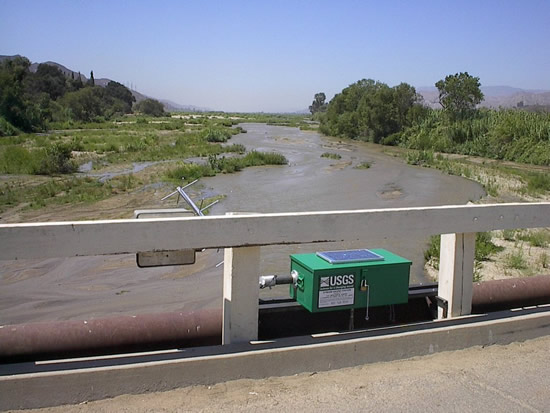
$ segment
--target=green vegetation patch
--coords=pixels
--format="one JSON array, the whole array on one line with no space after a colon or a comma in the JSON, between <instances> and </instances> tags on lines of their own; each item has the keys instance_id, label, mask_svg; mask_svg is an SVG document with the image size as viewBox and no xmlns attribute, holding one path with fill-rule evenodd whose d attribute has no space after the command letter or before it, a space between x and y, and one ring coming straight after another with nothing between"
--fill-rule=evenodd
<instances>
[{"instance_id":1,"label":"green vegetation patch","mask_svg":"<svg viewBox=\"0 0 550 413\"><path fill-rule=\"evenodd\" d=\"M317 93L310 110L320 122L319 130L324 134L419 150L409 162L420 165L430 161L422 158L432 152L454 153L540 165L550 165L550 114L549 110L533 112L522 106L512 109L478 109L477 105L483 100L480 79L465 72L447 76L436 83L442 109L432 109L422 104L422 98L413 87L405 83L392 87L372 79L362 79L343 89L327 105L324 101L324 93ZM537 190L538 186L548 187L547 181L537 181L530 190Z\"/></svg>"},{"instance_id":2,"label":"green vegetation patch","mask_svg":"<svg viewBox=\"0 0 550 413\"><path fill-rule=\"evenodd\" d=\"M77 168L77 164L71 159L72 153L72 145L60 143L50 144L44 148L28 149L22 146L6 146L0 147L0 173L9 174L28 174L45 175L66 174L75 172Z\"/></svg>"},{"instance_id":3,"label":"green vegetation patch","mask_svg":"<svg viewBox=\"0 0 550 413\"><path fill-rule=\"evenodd\" d=\"M475 261L480 262L490 260L491 256L499 252L503 251L504 248L497 245L492 241L492 234L489 232L481 232L476 234L475 249ZM427 248L424 253L425 262L431 261L437 269L439 265L441 235L435 235L430 237Z\"/></svg>"},{"instance_id":4,"label":"green vegetation patch","mask_svg":"<svg viewBox=\"0 0 550 413\"><path fill-rule=\"evenodd\" d=\"M201 136L208 142L213 142L222 143L226 142L232 136L232 132L227 129L218 128L214 127L208 127L201 132Z\"/></svg>"},{"instance_id":5,"label":"green vegetation patch","mask_svg":"<svg viewBox=\"0 0 550 413\"><path fill-rule=\"evenodd\" d=\"M179 181L183 178L187 181L191 181L202 177L213 176L219 173L233 173L241 170L247 167L267 165L283 165L289 163L283 155L275 153L268 153L253 151L247 154L243 157L234 157L228 158L224 156L220 157L214 154L209 156L206 164L188 163L183 163L174 168L170 169L166 174L168 179Z\"/></svg>"},{"instance_id":6,"label":"green vegetation patch","mask_svg":"<svg viewBox=\"0 0 550 413\"><path fill-rule=\"evenodd\" d=\"M246 152L246 148L244 145L240 144L231 144L233 145L229 145L223 146L223 152L230 153L236 153L243 154Z\"/></svg>"},{"instance_id":7,"label":"green vegetation patch","mask_svg":"<svg viewBox=\"0 0 550 413\"><path fill-rule=\"evenodd\" d=\"M287 164L286 157L275 153L247 152L243 144L225 144L231 136L247 131L235 123L239 121L223 116L203 115L197 118L190 118L195 115L183 115L179 118L135 116L117 117L113 122L100 122L66 121L54 123L56 127L68 129L56 129L46 133L5 136L0 139L0 173L10 175L48 175L53 178L45 181L40 178L33 179L33 185L21 183L19 178L10 179L3 187L0 196L0 211L24 203L23 208L38 208L53 204L94 202L134 188L136 179L131 175L121 176L104 183L97 182L97 178L85 178L72 176L80 164L93 161L94 168L139 162L148 162L174 160L180 162L177 168L173 168L164 175L167 179L180 181L182 176L190 180L219 173L232 173L249 166ZM185 163L180 160L195 157L206 158L204 163ZM236 154L245 156L222 156L222 154Z\"/></svg>"},{"instance_id":8,"label":"green vegetation patch","mask_svg":"<svg viewBox=\"0 0 550 413\"><path fill-rule=\"evenodd\" d=\"M406 156L406 160L408 164L412 165L425 166L434 166L434 152L430 150L421 150L419 151L408 151Z\"/></svg>"},{"instance_id":9,"label":"green vegetation patch","mask_svg":"<svg viewBox=\"0 0 550 413\"><path fill-rule=\"evenodd\" d=\"M84 178L73 177L65 178L52 178L38 184L30 185L25 185L21 183L4 183L0 188L0 210L3 211L10 207L21 204L26 204L25 209L36 209L51 205L57 205L81 203L93 203L107 198L114 195L126 192L136 187L139 183L133 175L127 175L114 178L104 183L100 182L93 178L88 177Z\"/></svg>"},{"instance_id":10,"label":"green vegetation patch","mask_svg":"<svg viewBox=\"0 0 550 413\"><path fill-rule=\"evenodd\" d=\"M526 231L518 232L517 239L523 241L528 242L530 246L545 248L550 244L550 233L546 230L536 230L534 231Z\"/></svg>"},{"instance_id":11,"label":"green vegetation patch","mask_svg":"<svg viewBox=\"0 0 550 413\"><path fill-rule=\"evenodd\" d=\"M508 268L520 270L526 269L528 267L527 262L525 258L524 253L522 248L518 248L506 255L505 263Z\"/></svg>"},{"instance_id":12,"label":"green vegetation patch","mask_svg":"<svg viewBox=\"0 0 550 413\"><path fill-rule=\"evenodd\" d=\"M327 158L337 160L341 159L341 155L336 153L324 152L326 153L321 154L322 159L323 158Z\"/></svg>"},{"instance_id":13,"label":"green vegetation patch","mask_svg":"<svg viewBox=\"0 0 550 413\"><path fill-rule=\"evenodd\" d=\"M366 161L360 163L353 168L357 169L369 169L371 167L371 163L370 163Z\"/></svg>"},{"instance_id":14,"label":"green vegetation patch","mask_svg":"<svg viewBox=\"0 0 550 413\"><path fill-rule=\"evenodd\" d=\"M517 185L508 186L508 190L520 195L526 195L537 197L545 194L550 191L550 175L548 172L526 171L518 167L502 166L497 163L479 165L466 159L452 159L442 154L436 154L431 150L408 150L404 156L406 162L412 165L416 165L438 169L448 174L459 176L474 180L482 184L489 195L496 197L501 193L503 181L517 181Z\"/></svg>"}]
</instances>

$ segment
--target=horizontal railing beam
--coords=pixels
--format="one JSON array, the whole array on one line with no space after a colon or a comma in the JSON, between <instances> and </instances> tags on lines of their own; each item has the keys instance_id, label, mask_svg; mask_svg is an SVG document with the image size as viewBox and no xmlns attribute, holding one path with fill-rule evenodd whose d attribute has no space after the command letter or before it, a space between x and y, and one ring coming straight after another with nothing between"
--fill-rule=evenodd
<instances>
[{"instance_id":1,"label":"horizontal railing beam","mask_svg":"<svg viewBox=\"0 0 550 413\"><path fill-rule=\"evenodd\" d=\"M402 237L404 233L409 237L446 233L469 233L504 229L550 227L550 203L543 203L445 206L322 212L279 213L224 216L192 217L64 222L8 224L0 225L0 260L45 258L134 253L141 251L238 247L363 240L371 242Z\"/></svg>"}]
</instances>

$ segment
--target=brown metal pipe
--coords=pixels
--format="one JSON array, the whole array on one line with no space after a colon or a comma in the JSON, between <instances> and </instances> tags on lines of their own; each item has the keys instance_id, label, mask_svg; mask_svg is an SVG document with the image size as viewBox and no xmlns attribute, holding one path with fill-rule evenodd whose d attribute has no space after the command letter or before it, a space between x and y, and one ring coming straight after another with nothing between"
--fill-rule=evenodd
<instances>
[{"instance_id":1,"label":"brown metal pipe","mask_svg":"<svg viewBox=\"0 0 550 413\"><path fill-rule=\"evenodd\" d=\"M0 327L0 361L25 359L31 356L35 360L49 356L64 357L152 350L186 347L201 345L214 345L221 344L221 309L207 310L183 313L165 313L115 317L102 319L80 320L46 322L17 325L8 325Z\"/></svg>"},{"instance_id":2,"label":"brown metal pipe","mask_svg":"<svg viewBox=\"0 0 550 413\"><path fill-rule=\"evenodd\" d=\"M475 283L473 289L472 308L472 312L477 313L482 313L507 309L550 303L550 276L544 275L519 278L487 281Z\"/></svg>"},{"instance_id":3,"label":"brown metal pipe","mask_svg":"<svg viewBox=\"0 0 550 413\"><path fill-rule=\"evenodd\" d=\"M220 309L181 313L165 313L118 317L81 321L61 321L0 326L0 362L10 362L28 359L37 360L49 357L62 358L66 357L129 352L221 344L222 317ZM472 309L475 314L532 305L550 303L550 276L535 276L526 278L490 281L474 284L473 292ZM264 328L285 330L287 323L285 317L278 316L274 322Z\"/></svg>"}]
</instances>

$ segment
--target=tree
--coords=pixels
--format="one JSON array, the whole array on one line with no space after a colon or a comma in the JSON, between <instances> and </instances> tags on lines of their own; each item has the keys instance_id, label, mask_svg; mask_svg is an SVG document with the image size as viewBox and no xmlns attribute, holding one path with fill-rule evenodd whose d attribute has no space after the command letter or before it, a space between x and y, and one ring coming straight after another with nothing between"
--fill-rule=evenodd
<instances>
[{"instance_id":1,"label":"tree","mask_svg":"<svg viewBox=\"0 0 550 413\"><path fill-rule=\"evenodd\" d=\"M131 91L123 85L119 83L114 81L110 81L105 88L105 92L106 96L119 101L122 103L122 113L130 113L132 108L133 102L137 101L136 100Z\"/></svg>"},{"instance_id":2,"label":"tree","mask_svg":"<svg viewBox=\"0 0 550 413\"><path fill-rule=\"evenodd\" d=\"M93 71L93 69L90 74L90 78L88 82L89 85L93 87L94 85L95 87L95 81Z\"/></svg>"},{"instance_id":3,"label":"tree","mask_svg":"<svg viewBox=\"0 0 550 413\"><path fill-rule=\"evenodd\" d=\"M81 76L80 72L78 73L78 77L75 77L75 76L74 72L71 73L71 77L72 78L67 81L68 85L68 91L76 91L84 87Z\"/></svg>"},{"instance_id":4,"label":"tree","mask_svg":"<svg viewBox=\"0 0 550 413\"><path fill-rule=\"evenodd\" d=\"M377 143L387 136L401 132L406 127L410 125L413 119L412 112L419 104L419 97L413 87L405 83L392 87L381 82L377 82L371 79L363 79L349 86L334 97L328 105L325 115L321 119L320 131L333 136L340 136L371 141Z\"/></svg>"},{"instance_id":5,"label":"tree","mask_svg":"<svg viewBox=\"0 0 550 413\"><path fill-rule=\"evenodd\" d=\"M82 76L80 72L78 74L78 78L75 82L76 88L77 90L83 87L84 87L84 85L82 81Z\"/></svg>"},{"instance_id":6,"label":"tree","mask_svg":"<svg viewBox=\"0 0 550 413\"><path fill-rule=\"evenodd\" d=\"M163 104L155 99L148 98L141 101L135 105L136 111L149 115L157 117L163 116L165 113Z\"/></svg>"},{"instance_id":7,"label":"tree","mask_svg":"<svg viewBox=\"0 0 550 413\"><path fill-rule=\"evenodd\" d=\"M74 92L67 93L61 98L60 103L69 110L71 120L76 120L88 122L94 120L98 117L103 116L105 107L104 102L104 92L102 88L98 87L86 87Z\"/></svg>"},{"instance_id":8,"label":"tree","mask_svg":"<svg viewBox=\"0 0 550 413\"><path fill-rule=\"evenodd\" d=\"M30 132L42 129L44 125L43 120L40 116L40 112L34 101L30 99L25 90L26 79L30 74L29 68L30 64L29 60L23 57L17 56L18 57L5 59L0 64L0 117L4 118L7 122L15 127L27 132Z\"/></svg>"},{"instance_id":9,"label":"tree","mask_svg":"<svg viewBox=\"0 0 550 413\"><path fill-rule=\"evenodd\" d=\"M327 103L325 103L326 97L325 93L321 92L322 93L317 93L314 95L314 99L311 106L309 106L309 109L312 115L313 115L318 112L322 112L326 111L327 105Z\"/></svg>"},{"instance_id":10,"label":"tree","mask_svg":"<svg viewBox=\"0 0 550 413\"><path fill-rule=\"evenodd\" d=\"M439 80L435 85L439 91L439 102L444 110L452 120L464 119L472 116L478 104L483 100L484 96L480 88L479 77L473 77L466 72L462 72L454 75L449 75L443 80Z\"/></svg>"},{"instance_id":11,"label":"tree","mask_svg":"<svg viewBox=\"0 0 550 413\"><path fill-rule=\"evenodd\" d=\"M36 95L42 93L46 93L52 100L56 100L61 96L65 94L67 87L67 79L61 70L53 65L45 64L40 64L37 69L36 73L32 74L28 77L28 90L31 95Z\"/></svg>"}]
</instances>

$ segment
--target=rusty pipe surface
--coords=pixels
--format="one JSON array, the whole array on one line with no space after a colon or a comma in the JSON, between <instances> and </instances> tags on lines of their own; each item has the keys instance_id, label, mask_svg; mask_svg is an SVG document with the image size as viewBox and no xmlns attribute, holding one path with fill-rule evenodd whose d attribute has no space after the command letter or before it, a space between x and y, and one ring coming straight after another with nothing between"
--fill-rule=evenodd
<instances>
[{"instance_id":1,"label":"rusty pipe surface","mask_svg":"<svg viewBox=\"0 0 550 413\"><path fill-rule=\"evenodd\" d=\"M202 311L150 314L131 316L122 316L100 319L46 322L0 326L0 361L23 359L33 356L33 360L50 356L63 357L142 351L195 346L221 344L221 309L207 309Z\"/></svg>"},{"instance_id":2,"label":"rusty pipe surface","mask_svg":"<svg viewBox=\"0 0 550 413\"><path fill-rule=\"evenodd\" d=\"M481 313L534 305L546 304L550 303L550 276L543 275L522 278L518 278L488 281L475 283L473 288L472 309L473 313Z\"/></svg>"},{"instance_id":3,"label":"rusty pipe surface","mask_svg":"<svg viewBox=\"0 0 550 413\"><path fill-rule=\"evenodd\" d=\"M37 360L49 357L66 357L166 349L221 344L222 317L220 309L180 313L164 313L75 321L61 321L0 326L0 362L11 362L21 360ZM488 281L474 284L472 306L474 313L488 312L525 306L550 303L550 276L534 276L528 278ZM264 327L273 332L283 332L288 330L288 319L280 307L277 315L272 312L271 323L266 322ZM307 334L309 322L301 322L296 334ZM327 321L328 314L322 318Z\"/></svg>"}]
</instances>

